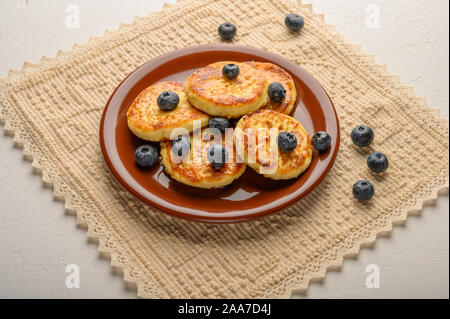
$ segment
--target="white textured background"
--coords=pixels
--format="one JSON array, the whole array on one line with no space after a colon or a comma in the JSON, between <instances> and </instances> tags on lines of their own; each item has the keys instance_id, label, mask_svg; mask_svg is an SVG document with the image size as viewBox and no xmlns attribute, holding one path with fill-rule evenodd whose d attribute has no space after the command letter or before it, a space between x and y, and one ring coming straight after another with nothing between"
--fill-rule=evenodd
<instances>
[{"instance_id":1,"label":"white textured background","mask_svg":"<svg viewBox=\"0 0 450 319\"><path fill-rule=\"evenodd\" d=\"M135 292L127 290L120 276L114 275L108 261L99 257L95 245L87 242L84 230L75 228L74 217L65 215L62 203L53 201L51 191L43 187L40 177L32 174L30 163L23 161L21 150L15 149L11 138L0 134L0 298L135 298ZM325 14L327 22L337 26L338 32L346 34L353 42L362 44L365 51L375 55L378 63L387 64L390 72L400 75L403 82L413 86L417 95L427 97L429 105L440 108L443 116L448 118L449 93L448 39L449 35L448 0L306 0L313 3L316 12ZM449 236L448 195L440 197L435 206L425 208L420 216L411 217L403 227L396 227L389 238L380 238L372 249L363 249L357 259L345 261L340 272L329 272L324 282L312 284L306 295L293 297L331 298L449 298ZM43 55L54 57L58 49L69 50L75 42L84 43L91 35L99 36L107 29L116 29L120 22L131 22L134 16L160 9L164 0L1 0L0 5L0 76L5 78L10 68L19 69L25 61L38 62ZM76 263L80 267L81 285L80 289L66 289L65 284L65 266ZM381 286L377 289L365 288L365 269L368 264L377 264L380 268ZM80 4L80 29L67 29L65 8L68 3ZM380 8L380 26L376 30L366 27L367 7L375 3Z\"/></svg>"}]
</instances>

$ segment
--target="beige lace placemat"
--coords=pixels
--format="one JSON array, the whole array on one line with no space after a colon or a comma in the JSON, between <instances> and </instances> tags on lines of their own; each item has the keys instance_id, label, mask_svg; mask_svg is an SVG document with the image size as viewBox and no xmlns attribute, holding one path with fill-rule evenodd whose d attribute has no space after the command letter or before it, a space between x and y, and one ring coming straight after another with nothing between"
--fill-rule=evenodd
<instances>
[{"instance_id":1,"label":"beige lace placemat","mask_svg":"<svg viewBox=\"0 0 450 319\"><path fill-rule=\"evenodd\" d=\"M385 67L376 65L373 58L363 53L359 47L350 44L307 5L294 6L294 1L252 0L182 0L175 4L97 38L91 39L87 45L77 45L69 52L59 52L55 59L44 58L37 66L26 62L22 71L12 71L7 79L1 81L1 115L7 132L13 133L16 143L23 146L25 155L33 161L33 167L42 173L44 182L53 185L56 198L64 200L66 209L77 215L77 224L88 226L88 237L99 241L99 251L111 256L111 264L123 270L125 281L136 284L138 296L164 298L183 297L290 297L292 290L304 290L312 278L324 277L327 268L341 266L344 256L357 253L361 245L373 242L379 232L390 231L393 223L404 220L409 212L421 209L424 202L437 197L438 191L448 189L448 121L439 118L439 112L430 108L396 77L388 74ZM125 76L146 61L164 53L187 46L220 42L216 27L227 19L238 26L238 35L233 42L258 47L279 54L298 64L319 80L331 97L339 115L342 131L341 149L334 166L323 183L304 199L285 211L257 221L228 225L212 225L193 223L169 217L138 201L118 183L109 171L101 154L98 135L101 113L111 93ZM348 135L356 124L367 124L375 130L376 138L370 149L387 153L391 166L384 175L371 174L365 163L367 152L354 147ZM376 195L370 203L361 203L353 199L351 191L353 183L362 178L371 179L376 189ZM288 33L284 24L284 16L294 11L305 17L306 25L299 35Z\"/></svg>"}]
</instances>

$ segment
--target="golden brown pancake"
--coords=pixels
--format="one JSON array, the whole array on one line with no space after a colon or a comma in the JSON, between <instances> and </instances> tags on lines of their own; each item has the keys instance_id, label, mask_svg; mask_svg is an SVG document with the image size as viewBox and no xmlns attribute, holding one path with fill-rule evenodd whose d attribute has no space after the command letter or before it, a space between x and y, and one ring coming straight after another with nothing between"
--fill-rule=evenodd
<instances>
[{"instance_id":1,"label":"golden brown pancake","mask_svg":"<svg viewBox=\"0 0 450 319\"><path fill-rule=\"evenodd\" d=\"M258 70L247 63L234 62L230 61L223 61L214 63L198 70L189 76L186 81L185 90L188 99L196 108L214 116L218 116L230 118L236 118L248 113L256 110L267 103L268 96L267 93L268 83L266 77ZM240 70L239 74L235 79L230 80L223 76L222 72L223 66L230 63L236 64Z\"/></svg>"},{"instance_id":2,"label":"golden brown pancake","mask_svg":"<svg viewBox=\"0 0 450 319\"><path fill-rule=\"evenodd\" d=\"M213 167L209 162L207 158L207 151L210 146L217 143L216 141L199 138L197 139L198 143L194 143L192 133L190 136L191 145L190 152L182 160L172 154L172 141L165 141L161 142L161 155L162 163L167 173L174 179L181 183L200 188L218 188L230 184L244 173L246 166L242 161L239 164L236 159L236 153L234 149L233 138L232 134L227 141L224 136L219 142L227 147L230 160L223 167L218 169Z\"/></svg>"},{"instance_id":3,"label":"golden brown pancake","mask_svg":"<svg viewBox=\"0 0 450 319\"><path fill-rule=\"evenodd\" d=\"M273 82L277 82L281 83L283 87L286 91L286 95L284 99L279 103L273 102L269 97L267 105L263 107L285 114L289 114L292 110L296 100L297 94L296 90L295 85L292 78L289 73L280 67L271 63L266 63L250 61L252 62L246 62L253 67L261 71L267 79L269 84Z\"/></svg>"},{"instance_id":4,"label":"golden brown pancake","mask_svg":"<svg viewBox=\"0 0 450 319\"><path fill-rule=\"evenodd\" d=\"M193 132L193 124L195 120L200 121L201 127L206 126L209 120L209 116L193 107L186 98L184 91L184 85L179 82L165 81L167 82L159 82L152 85L143 90L137 97L128 110L127 115L128 126L133 133L140 138L149 141L160 141L166 139L170 139L172 130L176 128L184 128L189 132ZM179 104L173 111L163 111L158 107L157 98L164 91L173 91L177 93L179 97Z\"/></svg>"},{"instance_id":5,"label":"golden brown pancake","mask_svg":"<svg viewBox=\"0 0 450 319\"><path fill-rule=\"evenodd\" d=\"M300 123L292 117L269 109L262 109L253 113L243 116L236 125L235 134L235 142L237 154L252 168L257 172L265 176L275 180L296 178L307 169L311 162L312 156L312 149L309 135ZM279 149L277 143L277 136L281 131L291 132L296 136L298 144L296 148L290 152L284 152Z\"/></svg>"}]
</instances>

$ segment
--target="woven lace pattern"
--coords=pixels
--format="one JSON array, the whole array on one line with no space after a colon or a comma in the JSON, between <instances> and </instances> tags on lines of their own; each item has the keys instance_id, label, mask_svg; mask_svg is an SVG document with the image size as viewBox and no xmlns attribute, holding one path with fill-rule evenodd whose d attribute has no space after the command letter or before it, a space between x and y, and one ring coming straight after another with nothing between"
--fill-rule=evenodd
<instances>
[{"instance_id":1,"label":"woven lace pattern","mask_svg":"<svg viewBox=\"0 0 450 319\"><path fill-rule=\"evenodd\" d=\"M88 237L98 242L99 251L111 257L112 266L123 270L124 280L136 286L138 296L158 298L188 298L289 297L293 291L304 291L311 279L323 277L327 269L341 266L344 257L358 252L361 245L372 243L380 232L389 232L394 223L406 219L408 213L420 210L425 201L435 198L439 191L448 189L448 121L439 117L439 112L427 106L426 101L415 96L411 88L401 84L398 77L388 74L386 67L377 65L372 57L340 35L307 5L281 0L180 0L175 4L111 31L82 45L75 45L71 51L60 51L55 58L43 58L39 64L25 63L22 71L11 71L7 79L0 80L0 116L6 131L11 134L46 184L53 186L55 198L65 201L65 210L77 215L77 223L86 227ZM170 51L193 45L221 42L217 33L217 25L229 20L238 26L238 33L233 42L261 48L283 56L307 70L322 84L334 102L341 124L341 147L334 166L322 183L308 196L284 211L256 221L227 225L213 225L194 223L170 217L140 202L118 183L107 168L100 151L98 131L101 114L110 95L124 77L146 61ZM376 136L374 144L366 150L354 147L348 135L356 124L366 124L374 129ZM370 203L357 202L352 196L352 184L359 179L371 179L377 193ZM365 162L368 152L383 151L390 159L390 169L380 176L370 172ZM305 18L305 27L300 34L288 33L284 24L285 14L296 11Z\"/></svg>"}]
</instances>

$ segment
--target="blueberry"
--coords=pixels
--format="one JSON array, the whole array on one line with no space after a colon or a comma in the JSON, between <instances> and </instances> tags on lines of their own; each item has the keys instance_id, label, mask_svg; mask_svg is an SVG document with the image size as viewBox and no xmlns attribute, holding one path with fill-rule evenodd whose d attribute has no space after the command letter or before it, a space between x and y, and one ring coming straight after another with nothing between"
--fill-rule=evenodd
<instances>
[{"instance_id":1,"label":"blueberry","mask_svg":"<svg viewBox=\"0 0 450 319\"><path fill-rule=\"evenodd\" d=\"M218 32L221 38L225 40L229 40L233 39L236 33L236 29L237 30L235 25L229 22L224 22L226 23L221 24L218 29Z\"/></svg>"},{"instance_id":2,"label":"blueberry","mask_svg":"<svg viewBox=\"0 0 450 319\"><path fill-rule=\"evenodd\" d=\"M286 95L286 91L280 82L271 82L268 88L268 94L271 100L276 103L280 103L285 97Z\"/></svg>"},{"instance_id":3,"label":"blueberry","mask_svg":"<svg viewBox=\"0 0 450 319\"><path fill-rule=\"evenodd\" d=\"M361 147L368 147L372 143L374 138L374 134L373 130L369 127L364 125L357 125L359 126L355 127L351 133L351 138L354 144Z\"/></svg>"},{"instance_id":4,"label":"blueberry","mask_svg":"<svg viewBox=\"0 0 450 319\"><path fill-rule=\"evenodd\" d=\"M215 128L219 130L221 131L219 132L225 133L225 129L230 127L230 122L225 118L214 117L210 119L208 125L209 128Z\"/></svg>"},{"instance_id":5,"label":"blueberry","mask_svg":"<svg viewBox=\"0 0 450 319\"><path fill-rule=\"evenodd\" d=\"M158 161L159 155L158 151L154 146L150 145L143 145L139 147L138 147L135 152L135 160L139 167L144 168L148 168L154 165Z\"/></svg>"},{"instance_id":6,"label":"blueberry","mask_svg":"<svg viewBox=\"0 0 450 319\"><path fill-rule=\"evenodd\" d=\"M280 149L285 152L289 152L294 150L297 146L297 139L296 137L293 133L284 131L280 133L279 134L277 138L277 142Z\"/></svg>"},{"instance_id":7,"label":"blueberry","mask_svg":"<svg viewBox=\"0 0 450 319\"><path fill-rule=\"evenodd\" d=\"M304 20L300 15L293 13L289 14L285 17L285 24L288 28L289 30L293 32L297 32L301 30L304 26Z\"/></svg>"},{"instance_id":8,"label":"blueberry","mask_svg":"<svg viewBox=\"0 0 450 319\"><path fill-rule=\"evenodd\" d=\"M234 64L225 64L222 70L222 74L228 79L230 80L234 79L239 75L240 71L238 66Z\"/></svg>"},{"instance_id":9,"label":"blueberry","mask_svg":"<svg viewBox=\"0 0 450 319\"><path fill-rule=\"evenodd\" d=\"M374 172L378 173L385 172L389 165L389 162L387 158L383 153L377 152L373 152L368 156L367 163L368 167Z\"/></svg>"},{"instance_id":10,"label":"blueberry","mask_svg":"<svg viewBox=\"0 0 450 319\"><path fill-rule=\"evenodd\" d=\"M191 144L190 140L187 136L181 135L180 135L172 141L172 152L175 156L182 157L186 156L189 153Z\"/></svg>"},{"instance_id":11,"label":"blueberry","mask_svg":"<svg viewBox=\"0 0 450 319\"><path fill-rule=\"evenodd\" d=\"M159 95L157 99L157 103L160 109L164 111L170 111L174 109L178 106L179 102L179 98L178 94L172 91L164 91Z\"/></svg>"},{"instance_id":12,"label":"blueberry","mask_svg":"<svg viewBox=\"0 0 450 319\"><path fill-rule=\"evenodd\" d=\"M330 147L331 143L331 138L329 134L328 133L323 131L319 131L314 134L311 139L311 143L314 148L319 151L324 151Z\"/></svg>"},{"instance_id":13,"label":"blueberry","mask_svg":"<svg viewBox=\"0 0 450 319\"><path fill-rule=\"evenodd\" d=\"M228 159L229 155L228 151L226 147L220 144L216 144L211 146L210 146L207 151L207 158L208 160L214 168L219 168L223 167Z\"/></svg>"},{"instance_id":14,"label":"blueberry","mask_svg":"<svg viewBox=\"0 0 450 319\"><path fill-rule=\"evenodd\" d=\"M356 182L353 187L353 196L359 200L364 201L368 200L372 198L374 194L374 188L373 186L369 181L365 180L361 180L357 182Z\"/></svg>"}]
</instances>

